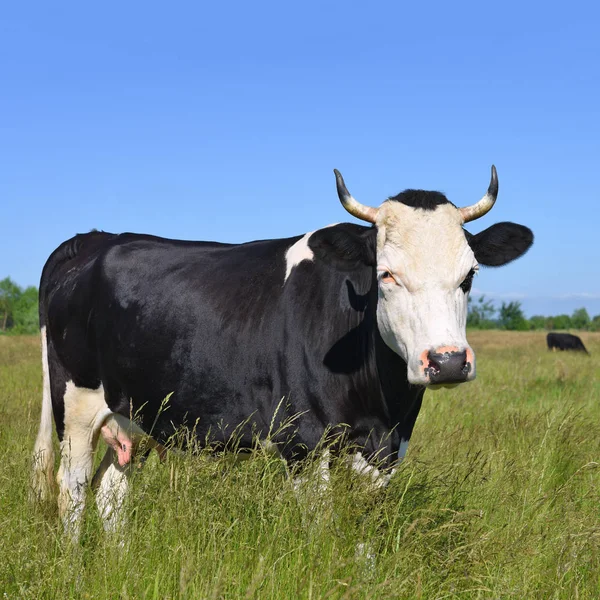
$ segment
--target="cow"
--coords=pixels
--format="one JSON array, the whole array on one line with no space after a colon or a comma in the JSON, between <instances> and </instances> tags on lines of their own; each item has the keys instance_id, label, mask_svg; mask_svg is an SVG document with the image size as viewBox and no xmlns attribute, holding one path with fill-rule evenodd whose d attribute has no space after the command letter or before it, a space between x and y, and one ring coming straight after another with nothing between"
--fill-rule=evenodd
<instances>
[{"instance_id":1,"label":"cow","mask_svg":"<svg viewBox=\"0 0 600 600\"><path fill-rule=\"evenodd\" d=\"M549 350L555 350L557 349L561 351L567 350L580 351L584 352L589 355L589 354L582 341L578 336L572 334L551 332L547 334L547 345Z\"/></svg>"},{"instance_id":2,"label":"cow","mask_svg":"<svg viewBox=\"0 0 600 600\"><path fill-rule=\"evenodd\" d=\"M467 298L479 265L498 267L523 255L533 243L533 233L525 226L503 221L473 235L462 226L488 213L498 194L497 170L493 166L488 191L478 202L460 209L439 192L409 189L385 200L378 208L359 203L349 192L341 174L334 169L338 198L349 213L369 225L342 223L294 237L237 244L183 241L130 233L117 234L95 231L68 239L51 254L43 269L40 286L40 316L43 376L41 423L34 450L33 492L42 499L50 495L53 481L52 414L60 443L59 511L67 530L77 533L91 472L94 447L101 436L109 448L95 477L100 511L109 524L118 512L136 447L144 435L161 451L183 427L195 443L226 447L234 430L238 449L251 449L258 438L292 464L304 460L330 428L343 423L355 470L384 478L405 455L425 390L472 381L476 375L475 355L466 338ZM294 417L294 427L278 426ZM118 500L106 500L116 489Z\"/></svg>"}]
</instances>

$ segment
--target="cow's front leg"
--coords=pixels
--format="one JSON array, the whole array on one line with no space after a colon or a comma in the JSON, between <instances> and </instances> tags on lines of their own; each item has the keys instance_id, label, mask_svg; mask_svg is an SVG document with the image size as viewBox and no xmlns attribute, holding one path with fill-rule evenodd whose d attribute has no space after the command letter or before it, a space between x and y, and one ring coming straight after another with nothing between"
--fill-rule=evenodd
<instances>
[{"instance_id":1,"label":"cow's front leg","mask_svg":"<svg viewBox=\"0 0 600 600\"><path fill-rule=\"evenodd\" d=\"M377 488L381 488L386 487L395 471L395 469L387 470L382 470L374 466L367 461L361 452L357 452L349 457L349 461L351 469L368 479Z\"/></svg>"},{"instance_id":2,"label":"cow's front leg","mask_svg":"<svg viewBox=\"0 0 600 600\"><path fill-rule=\"evenodd\" d=\"M314 464L307 468L298 476L292 480L292 486L301 510L303 523L311 529L324 523L329 519L332 509L332 500L330 490L330 450L325 450Z\"/></svg>"},{"instance_id":3,"label":"cow's front leg","mask_svg":"<svg viewBox=\"0 0 600 600\"><path fill-rule=\"evenodd\" d=\"M294 490L298 496L308 493L314 497L315 493L317 497L323 496L329 489L330 475L330 450L325 450L321 455L313 468L307 472L303 472L300 476L294 478L292 482Z\"/></svg>"}]
</instances>

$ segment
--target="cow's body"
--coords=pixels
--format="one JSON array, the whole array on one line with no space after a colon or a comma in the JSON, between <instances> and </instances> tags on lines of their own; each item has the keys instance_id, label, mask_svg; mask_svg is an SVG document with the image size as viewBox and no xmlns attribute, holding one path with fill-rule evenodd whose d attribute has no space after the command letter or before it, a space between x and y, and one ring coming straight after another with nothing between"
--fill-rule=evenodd
<instances>
[{"instance_id":1,"label":"cow's body","mask_svg":"<svg viewBox=\"0 0 600 600\"><path fill-rule=\"evenodd\" d=\"M578 336L572 334L551 332L547 334L547 343L548 349L553 350L557 349L561 351L567 350L580 351L589 354L582 341Z\"/></svg>"},{"instance_id":2,"label":"cow's body","mask_svg":"<svg viewBox=\"0 0 600 600\"><path fill-rule=\"evenodd\" d=\"M146 235L94 232L72 238L57 248L45 265L39 289L44 376L42 416L35 452L34 488L40 497L47 496L52 471L51 409L61 444L59 507L66 525L76 531L92 469L94 444L101 435L110 447L95 480L99 488L99 508L106 522L114 524L136 444L146 434L159 449L184 427L188 434L182 439L225 446L234 433L236 448L251 448L256 439L264 440L286 460L300 459L316 447L326 431L344 425L344 439L359 451L351 464L359 471L378 476L373 460L388 468L404 456L427 384L452 385L475 378L475 357L465 338L467 296L480 263L499 267L527 251L533 239L530 229L510 223L497 224L474 236L461 227L491 209L499 188L494 168L488 194L476 204L459 210L440 193L408 190L372 209L351 198L340 174L336 172L339 199L351 214L374 224L373 228L341 223L298 237L235 245L169 240ZM294 417L293 426L280 427Z\"/></svg>"},{"instance_id":3,"label":"cow's body","mask_svg":"<svg viewBox=\"0 0 600 600\"><path fill-rule=\"evenodd\" d=\"M96 232L77 236L61 245L50 259L41 282L42 326L46 326L50 364L60 363L62 373L53 377L56 395L54 414L60 439L65 431L62 399L67 380L78 388L97 389L102 385L107 408L128 418L133 414L142 428L164 445L175 432L174 425L186 424L198 440L226 443L235 427L247 422L237 433L241 447L252 447L254 434L263 437L276 431L280 422L301 413L291 439L278 439L283 457L292 458L314 448L329 424L349 424L349 439L370 453L378 452L387 458L397 455L402 438L409 439L424 389L407 383L405 363L383 343L374 324L376 293L369 267L348 274L307 258L295 264L286 280L287 256L311 240L304 237L232 245L182 242L135 234L114 235ZM367 230L359 225L335 225L338 230ZM162 402L172 393L166 406L160 410Z\"/></svg>"}]
</instances>

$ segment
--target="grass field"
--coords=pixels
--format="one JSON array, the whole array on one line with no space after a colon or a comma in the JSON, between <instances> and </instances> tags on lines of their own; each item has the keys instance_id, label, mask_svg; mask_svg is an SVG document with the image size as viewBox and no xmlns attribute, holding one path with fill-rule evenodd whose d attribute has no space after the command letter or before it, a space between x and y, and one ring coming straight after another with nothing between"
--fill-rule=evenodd
<instances>
[{"instance_id":1,"label":"grass field","mask_svg":"<svg viewBox=\"0 0 600 600\"><path fill-rule=\"evenodd\" d=\"M581 334L592 356L546 351L543 333L483 332L468 335L478 357L478 380L454 389L427 393L406 459L386 491L375 491L344 467L333 467L331 495L300 505L280 461L263 454L237 464L225 459L169 455L164 465L153 457L133 479L125 536L105 536L91 496L79 546L64 541L54 507L38 508L27 503L31 455L41 403L41 374L38 338L0 336L0 590L6 598L315 598L600 598L600 334Z\"/></svg>"}]
</instances>

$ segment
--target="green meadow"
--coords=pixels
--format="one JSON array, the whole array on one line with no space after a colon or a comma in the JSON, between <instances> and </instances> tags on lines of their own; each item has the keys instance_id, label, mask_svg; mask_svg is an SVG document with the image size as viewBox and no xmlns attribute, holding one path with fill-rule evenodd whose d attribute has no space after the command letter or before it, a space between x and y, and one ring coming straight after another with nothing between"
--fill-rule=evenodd
<instances>
[{"instance_id":1,"label":"green meadow","mask_svg":"<svg viewBox=\"0 0 600 600\"><path fill-rule=\"evenodd\" d=\"M544 332L473 331L468 335L478 359L478 380L451 390L428 391L405 460L387 488L379 491L339 461L333 464L328 492L296 494L284 465L277 458L259 451L249 460L236 462L227 456L169 454L163 464L155 454L134 474L126 507L127 523L119 533L106 536L90 491L80 542L74 546L63 536L55 505L35 506L28 501L31 455L41 409L41 373L38 337L0 337L0 598L189 598L193 599L490 598L600 598L600 333L580 333L591 355L546 351Z\"/></svg>"}]
</instances>

